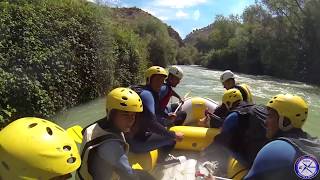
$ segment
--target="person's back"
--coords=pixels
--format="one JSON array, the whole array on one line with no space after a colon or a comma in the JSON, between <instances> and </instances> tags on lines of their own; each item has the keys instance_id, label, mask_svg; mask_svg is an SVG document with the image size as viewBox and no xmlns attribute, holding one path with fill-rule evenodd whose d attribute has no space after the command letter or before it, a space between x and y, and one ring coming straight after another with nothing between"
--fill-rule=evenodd
<instances>
[{"instance_id":1,"label":"person's back","mask_svg":"<svg viewBox=\"0 0 320 180\"><path fill-rule=\"evenodd\" d=\"M265 136L266 130L264 125L267 115L267 111L265 106L259 105L253 105L245 102L231 112L238 112L239 120L239 127L236 131L233 142L237 142L234 144L238 144L238 146L234 146L234 150L235 149L239 148L239 152L245 157L246 161L252 164L253 160L260 149L264 146L268 139Z\"/></svg>"},{"instance_id":2,"label":"person's back","mask_svg":"<svg viewBox=\"0 0 320 180\"><path fill-rule=\"evenodd\" d=\"M267 114L265 106L254 105L250 104L242 100L241 94L238 90L234 89L230 89L225 93L223 101L226 106L229 110L229 113L225 120L223 124L222 129L220 134L216 136L214 142L225 146L231 150L241 160L246 164L250 166L259 150L263 147L267 140L265 136L266 131L264 126L264 122Z\"/></svg>"}]
</instances>

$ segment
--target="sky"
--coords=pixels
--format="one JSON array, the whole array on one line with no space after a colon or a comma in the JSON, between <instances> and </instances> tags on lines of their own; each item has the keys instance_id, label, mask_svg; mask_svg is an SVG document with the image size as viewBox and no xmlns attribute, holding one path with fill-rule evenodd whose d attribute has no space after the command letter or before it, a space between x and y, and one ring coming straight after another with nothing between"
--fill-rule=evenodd
<instances>
[{"instance_id":1,"label":"sky","mask_svg":"<svg viewBox=\"0 0 320 180\"><path fill-rule=\"evenodd\" d=\"M231 14L237 14L241 15L244 9L249 5L254 4L255 0L97 0L99 1L103 1L114 6L123 7L137 7L155 16L174 28L178 32L180 36L184 39L186 35L196 29L201 29L199 28L205 27L215 21L214 20L216 15L223 15L227 16Z\"/></svg>"}]
</instances>

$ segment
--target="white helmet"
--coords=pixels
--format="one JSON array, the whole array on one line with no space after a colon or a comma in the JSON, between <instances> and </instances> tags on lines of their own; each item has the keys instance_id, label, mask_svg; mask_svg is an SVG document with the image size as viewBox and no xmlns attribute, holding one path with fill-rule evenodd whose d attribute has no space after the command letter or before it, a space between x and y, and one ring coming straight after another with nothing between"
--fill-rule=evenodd
<instances>
[{"instance_id":1,"label":"white helmet","mask_svg":"<svg viewBox=\"0 0 320 180\"><path fill-rule=\"evenodd\" d=\"M169 69L169 74L171 74L176 77L180 79L180 81L183 77L183 71L180 67L176 66L171 66Z\"/></svg>"},{"instance_id":2,"label":"white helmet","mask_svg":"<svg viewBox=\"0 0 320 180\"><path fill-rule=\"evenodd\" d=\"M225 70L227 71L224 71L220 77L220 81L223 83L227 80L233 78L235 78L235 76L233 72L229 70Z\"/></svg>"}]
</instances>

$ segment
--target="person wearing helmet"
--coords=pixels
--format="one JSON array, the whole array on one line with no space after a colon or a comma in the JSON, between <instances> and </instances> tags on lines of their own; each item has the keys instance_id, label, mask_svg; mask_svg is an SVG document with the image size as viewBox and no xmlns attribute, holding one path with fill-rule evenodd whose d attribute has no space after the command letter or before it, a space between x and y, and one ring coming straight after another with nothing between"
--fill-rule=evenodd
<instances>
[{"instance_id":1,"label":"person wearing helmet","mask_svg":"<svg viewBox=\"0 0 320 180\"><path fill-rule=\"evenodd\" d=\"M235 74L231 71L229 70L225 70L220 77L220 80L224 87L224 88L228 90L229 89L234 88L238 89L241 93L244 101L248 102L249 103L253 103L252 95L248 85L244 84L236 84L235 78Z\"/></svg>"},{"instance_id":2,"label":"person wearing helmet","mask_svg":"<svg viewBox=\"0 0 320 180\"><path fill-rule=\"evenodd\" d=\"M160 117L161 115L165 118L167 118L171 120L172 121L165 124L165 125L169 124L174 125L182 125L187 116L186 112L182 111L178 111L177 113L172 113L178 108L178 104L173 104L172 103L170 107L167 107L168 104L171 97L173 96L179 99L180 103L183 103L183 99L172 89L172 87L176 87L180 82L180 81L183 77L183 71L180 67L176 66L171 66L169 69L169 74L167 78L165 83L162 86L159 93L160 97L160 108L161 112Z\"/></svg>"},{"instance_id":3,"label":"person wearing helmet","mask_svg":"<svg viewBox=\"0 0 320 180\"><path fill-rule=\"evenodd\" d=\"M81 147L81 152L82 164L77 173L77 179L83 180L98 179L111 179L118 176L121 179L139 179L139 175L131 167L128 161L127 153L128 151L128 145L125 140L124 133L129 132L132 126L135 122L136 113L141 112L143 109L142 102L138 94L128 88L119 87L109 92L106 98L106 117L84 128L83 133L83 141Z\"/></svg>"},{"instance_id":4,"label":"person wearing helmet","mask_svg":"<svg viewBox=\"0 0 320 180\"><path fill-rule=\"evenodd\" d=\"M6 179L10 180L23 179L50 179L52 180L57 179L61 180L70 178L72 172L76 170L81 164L81 160L75 141L68 134L65 130L56 124L46 120L34 117L27 117L16 120L12 122L0 131L0 179L4 180Z\"/></svg>"},{"instance_id":5,"label":"person wearing helmet","mask_svg":"<svg viewBox=\"0 0 320 180\"><path fill-rule=\"evenodd\" d=\"M140 96L142 100L143 106L143 111L139 119L135 125L135 131L128 135L128 142L130 145L130 151L137 153L143 153L148 152L155 149L161 148L159 160L160 161L164 159L168 151L170 151L174 146L176 140L181 140L183 137L183 133L179 132L173 132L166 129L163 125L163 117L159 116L160 112L159 95L160 90L167 76L167 73L165 69L159 66L152 66L146 70L146 85L139 90L135 90Z\"/></svg>"},{"instance_id":6,"label":"person wearing helmet","mask_svg":"<svg viewBox=\"0 0 320 180\"><path fill-rule=\"evenodd\" d=\"M222 99L222 103L225 105L228 110L228 114L223 123L221 133L215 137L214 143L222 146L228 148L231 152L235 154L237 160L241 161L241 163L249 167L252 163L255 157L258 152L265 144L267 140L265 136L266 132L264 125L265 120L267 116L267 110L265 106L256 105L250 104L244 101L241 92L237 89L233 88L226 91L225 92Z\"/></svg>"},{"instance_id":7,"label":"person wearing helmet","mask_svg":"<svg viewBox=\"0 0 320 180\"><path fill-rule=\"evenodd\" d=\"M255 159L253 165L244 179L264 179L268 180L275 179L320 179L315 170L320 165L315 164L311 165L310 161L306 162L300 161L305 157L309 157L319 162L320 158L320 143L319 139L314 138L302 130L302 128L307 119L308 113L308 106L304 99L299 96L288 94L278 94L270 99L267 104L269 114L266 123L267 132L266 135L271 141L262 148ZM299 162L303 162L307 166L299 166ZM308 171L305 177L301 176L305 173L301 171Z\"/></svg>"},{"instance_id":8,"label":"person wearing helmet","mask_svg":"<svg viewBox=\"0 0 320 180\"><path fill-rule=\"evenodd\" d=\"M220 77L220 80L226 90L228 90L234 88L238 89L240 92L244 101L248 103L253 104L252 95L248 85L244 84L236 84L235 79L235 75L232 71L228 70L225 70ZM215 116L210 116L210 119L212 127L217 128L221 127L222 123L222 121L218 119L224 119L228 113L228 110L224 104L222 104L216 108L213 114Z\"/></svg>"}]
</instances>

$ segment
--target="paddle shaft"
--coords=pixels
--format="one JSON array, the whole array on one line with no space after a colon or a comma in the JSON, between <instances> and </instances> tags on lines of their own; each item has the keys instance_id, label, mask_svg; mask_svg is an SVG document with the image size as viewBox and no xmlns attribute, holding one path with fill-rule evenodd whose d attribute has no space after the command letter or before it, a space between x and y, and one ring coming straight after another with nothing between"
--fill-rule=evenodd
<instances>
[{"instance_id":1,"label":"paddle shaft","mask_svg":"<svg viewBox=\"0 0 320 180\"><path fill-rule=\"evenodd\" d=\"M174 112L174 114L177 113L178 110L182 105L184 103L180 102L178 106ZM184 99L192 92L190 91L186 93L183 99Z\"/></svg>"}]
</instances>

